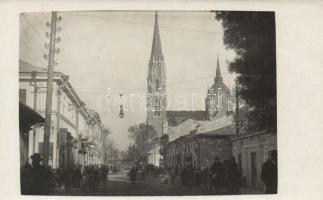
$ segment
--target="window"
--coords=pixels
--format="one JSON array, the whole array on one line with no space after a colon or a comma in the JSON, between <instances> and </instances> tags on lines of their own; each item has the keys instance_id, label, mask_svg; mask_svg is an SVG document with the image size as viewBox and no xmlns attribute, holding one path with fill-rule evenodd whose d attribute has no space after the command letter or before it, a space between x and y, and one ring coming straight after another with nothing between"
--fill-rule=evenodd
<instances>
[{"instance_id":1,"label":"window","mask_svg":"<svg viewBox=\"0 0 323 200\"><path fill-rule=\"evenodd\" d=\"M156 91L158 91L159 87L159 80L157 78L156 83Z\"/></svg>"},{"instance_id":2,"label":"window","mask_svg":"<svg viewBox=\"0 0 323 200\"><path fill-rule=\"evenodd\" d=\"M241 173L242 171L242 155L240 154L238 154L238 166Z\"/></svg>"},{"instance_id":3,"label":"window","mask_svg":"<svg viewBox=\"0 0 323 200\"><path fill-rule=\"evenodd\" d=\"M212 97L212 99L210 99L210 108L214 109L215 107L215 101Z\"/></svg>"},{"instance_id":4,"label":"window","mask_svg":"<svg viewBox=\"0 0 323 200\"><path fill-rule=\"evenodd\" d=\"M19 102L26 104L26 89L19 89Z\"/></svg>"}]
</instances>

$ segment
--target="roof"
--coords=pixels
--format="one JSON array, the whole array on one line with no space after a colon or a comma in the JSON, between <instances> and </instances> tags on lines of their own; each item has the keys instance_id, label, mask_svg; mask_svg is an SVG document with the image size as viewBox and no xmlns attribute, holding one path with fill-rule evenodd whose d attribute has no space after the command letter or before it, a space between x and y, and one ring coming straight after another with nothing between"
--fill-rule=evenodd
<instances>
[{"instance_id":1,"label":"roof","mask_svg":"<svg viewBox=\"0 0 323 200\"><path fill-rule=\"evenodd\" d=\"M200 124L199 122L191 119L189 119L185 121L177 126L173 127L170 127L167 132L167 133L169 136L169 141L172 141L176 139L189 133L197 128Z\"/></svg>"},{"instance_id":2,"label":"roof","mask_svg":"<svg viewBox=\"0 0 323 200\"><path fill-rule=\"evenodd\" d=\"M223 82L223 78L221 72L221 70L219 62L219 56L218 54L217 59L216 76L215 76L213 85L212 85L210 89L214 89L212 90L217 91L219 87L222 91L228 94L230 94L230 90L229 89Z\"/></svg>"},{"instance_id":3,"label":"roof","mask_svg":"<svg viewBox=\"0 0 323 200\"><path fill-rule=\"evenodd\" d=\"M153 35L152 48L150 62L151 64L154 60L158 60L163 61L164 58L163 57L161 45L159 30L158 21L158 16L156 11L155 18L154 33Z\"/></svg>"},{"instance_id":4,"label":"roof","mask_svg":"<svg viewBox=\"0 0 323 200\"><path fill-rule=\"evenodd\" d=\"M219 61L219 54L217 57L217 62L216 75L215 80L219 80L222 79L221 71Z\"/></svg>"},{"instance_id":5,"label":"roof","mask_svg":"<svg viewBox=\"0 0 323 200\"><path fill-rule=\"evenodd\" d=\"M207 118L206 113L206 111L203 111L200 110L196 111L166 111L166 116L169 126L176 126L180 124L189 119L195 120L199 121L208 119Z\"/></svg>"},{"instance_id":6,"label":"roof","mask_svg":"<svg viewBox=\"0 0 323 200\"><path fill-rule=\"evenodd\" d=\"M44 68L37 66L31 64L21 60L19 60L19 72L30 72L34 71L41 72L47 72L47 70L48 69Z\"/></svg>"},{"instance_id":7,"label":"roof","mask_svg":"<svg viewBox=\"0 0 323 200\"><path fill-rule=\"evenodd\" d=\"M46 73L48 72L47 68L36 66L25 61L21 60L19 60L19 72L29 72L27 73L36 72ZM53 72L55 73L62 74L61 72L57 71Z\"/></svg>"},{"instance_id":8,"label":"roof","mask_svg":"<svg viewBox=\"0 0 323 200\"><path fill-rule=\"evenodd\" d=\"M221 129L226 127L234 125L233 124L233 116L231 115L229 116L225 116L220 118L216 120L208 121L208 122L204 124L199 127L198 128L196 134L202 134L211 133L216 131L216 132Z\"/></svg>"},{"instance_id":9,"label":"roof","mask_svg":"<svg viewBox=\"0 0 323 200\"><path fill-rule=\"evenodd\" d=\"M217 129L204 133L198 133L194 136L234 136L236 134L236 130L234 125L232 124L231 123L230 125Z\"/></svg>"},{"instance_id":10,"label":"roof","mask_svg":"<svg viewBox=\"0 0 323 200\"><path fill-rule=\"evenodd\" d=\"M19 118L20 130L25 131L26 131L33 125L39 123L44 123L45 121L44 117L43 117L31 108L25 104L20 102L19 103Z\"/></svg>"},{"instance_id":11,"label":"roof","mask_svg":"<svg viewBox=\"0 0 323 200\"><path fill-rule=\"evenodd\" d=\"M235 127L233 121L233 117L231 116L226 116L216 120L208 121L198 121L189 119L175 127L170 127L167 133L169 136L169 142L175 141L176 140L180 138L189 138L203 136L231 136L235 135Z\"/></svg>"}]
</instances>

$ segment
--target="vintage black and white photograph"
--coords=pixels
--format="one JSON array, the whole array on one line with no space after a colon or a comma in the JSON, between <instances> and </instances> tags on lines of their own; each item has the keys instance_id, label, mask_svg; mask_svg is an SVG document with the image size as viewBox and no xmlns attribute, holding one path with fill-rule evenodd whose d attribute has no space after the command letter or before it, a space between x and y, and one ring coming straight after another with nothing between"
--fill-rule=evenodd
<instances>
[{"instance_id":1,"label":"vintage black and white photograph","mask_svg":"<svg viewBox=\"0 0 323 200\"><path fill-rule=\"evenodd\" d=\"M226 11L216 10L182 11L149 10L143 11L125 10L75 11L20 12L19 17L19 131L20 153L20 190L22 195L95 196L165 196L277 194L278 179L276 56L276 34L275 11Z\"/></svg>"}]
</instances>

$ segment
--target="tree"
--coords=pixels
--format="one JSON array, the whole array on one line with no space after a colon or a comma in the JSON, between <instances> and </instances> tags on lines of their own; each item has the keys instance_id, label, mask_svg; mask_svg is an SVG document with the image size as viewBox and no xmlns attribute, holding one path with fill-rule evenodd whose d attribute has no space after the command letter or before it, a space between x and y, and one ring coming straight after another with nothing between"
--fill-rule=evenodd
<instances>
[{"instance_id":1,"label":"tree","mask_svg":"<svg viewBox=\"0 0 323 200\"><path fill-rule=\"evenodd\" d=\"M130 146L129 147L128 151L129 155L135 159L143 161L145 161L147 152L150 150L157 135L157 133L154 128L150 125L146 125L145 123L140 123L142 124L130 126L128 130L129 134L129 138L133 139L134 144Z\"/></svg>"},{"instance_id":2,"label":"tree","mask_svg":"<svg viewBox=\"0 0 323 200\"><path fill-rule=\"evenodd\" d=\"M237 88L238 96L246 103L246 107L242 110L241 114L251 122L246 124L246 130L263 130L276 131L277 127L276 84L276 52L275 29L275 16L273 12L238 12L218 11L216 14L216 19L222 22L224 30L224 43L226 47L234 50L237 55L233 61L229 63L229 71L237 74L236 82L238 86Z\"/></svg>"}]
</instances>

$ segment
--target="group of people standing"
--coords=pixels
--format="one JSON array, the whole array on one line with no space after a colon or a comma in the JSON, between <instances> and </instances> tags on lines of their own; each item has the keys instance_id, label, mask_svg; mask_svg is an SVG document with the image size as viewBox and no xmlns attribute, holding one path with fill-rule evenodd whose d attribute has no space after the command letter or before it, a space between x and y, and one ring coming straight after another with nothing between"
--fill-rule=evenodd
<instances>
[{"instance_id":1,"label":"group of people standing","mask_svg":"<svg viewBox=\"0 0 323 200\"><path fill-rule=\"evenodd\" d=\"M178 176L182 185L187 186L196 186L200 187L203 193L208 194L239 194L241 186L246 182L245 178L243 178L240 170L236 162L234 157L230 157L229 159L225 159L224 162L221 162L220 158L216 156L212 165L208 166L205 165L201 167L193 168L190 162L187 163L185 167L181 170L177 167L166 170L165 177L163 182L174 184ZM269 159L262 165L261 179L265 186L265 194L273 194L277 193L277 170L278 172L277 163L277 150L270 151Z\"/></svg>"},{"instance_id":2,"label":"group of people standing","mask_svg":"<svg viewBox=\"0 0 323 200\"><path fill-rule=\"evenodd\" d=\"M192 165L188 164L184 167L180 174L181 184L187 186L199 186L204 193L209 194L225 192L229 194L239 194L239 190L241 183L241 174L235 161L233 156L229 159L224 161L224 163L221 162L219 157L215 157L212 166L208 167L203 165L201 168L193 168ZM176 179L176 174L171 176L171 183Z\"/></svg>"},{"instance_id":3,"label":"group of people standing","mask_svg":"<svg viewBox=\"0 0 323 200\"><path fill-rule=\"evenodd\" d=\"M42 159L40 153L36 153L31 156L32 162L32 166L28 163L25 164L21 169L21 194L26 195L48 195L53 189L55 185L55 182L53 178L53 174L50 168L51 167L45 167L41 165L41 163Z\"/></svg>"},{"instance_id":4,"label":"group of people standing","mask_svg":"<svg viewBox=\"0 0 323 200\"><path fill-rule=\"evenodd\" d=\"M102 185L104 187L106 186L106 182L108 177L109 169L106 165L102 165L94 164L95 165L90 165L84 166L80 165L76 166L73 168L69 168L63 169L61 168L57 170L57 174L58 184L60 188L63 182L65 187L66 192L70 191L72 187L75 188L79 188L84 192L96 191L98 186Z\"/></svg>"},{"instance_id":5,"label":"group of people standing","mask_svg":"<svg viewBox=\"0 0 323 200\"><path fill-rule=\"evenodd\" d=\"M55 172L49 167L45 167L41 164L42 158L39 153L36 153L31 156L32 162L32 166L28 163L21 168L21 193L31 195L49 195L53 190L55 186L61 188L64 184L65 191L70 192L72 188L79 188L83 192L96 191L101 184L105 189L109 171L108 166L104 165L97 165L99 164L85 166L79 165L62 168L58 168Z\"/></svg>"}]
</instances>

